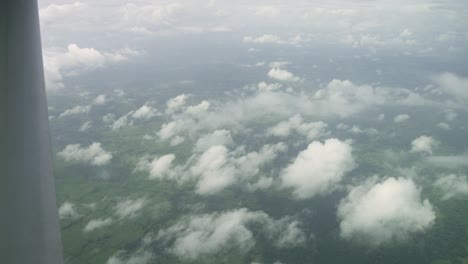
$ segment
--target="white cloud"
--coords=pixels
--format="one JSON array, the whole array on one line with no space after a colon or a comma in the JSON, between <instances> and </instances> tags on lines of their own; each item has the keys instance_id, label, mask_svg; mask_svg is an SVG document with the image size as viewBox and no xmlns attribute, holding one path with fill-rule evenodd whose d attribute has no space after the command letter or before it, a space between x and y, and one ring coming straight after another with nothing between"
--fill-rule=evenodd
<instances>
[{"instance_id":1,"label":"white cloud","mask_svg":"<svg viewBox=\"0 0 468 264\"><path fill-rule=\"evenodd\" d=\"M257 89L262 92L278 91L279 90L282 88L282 84L278 83L273 83L269 84L265 82L261 82L257 84Z\"/></svg>"},{"instance_id":2,"label":"white cloud","mask_svg":"<svg viewBox=\"0 0 468 264\"><path fill-rule=\"evenodd\" d=\"M295 161L288 166L281 174L282 186L293 189L294 196L298 199L305 199L313 197L317 195L324 195L333 191L341 181L345 174L350 171L356 166L352 154L352 148L350 143L341 141L337 139L328 139L323 143L316 141L310 143L307 149L299 153Z\"/></svg>"},{"instance_id":3,"label":"white cloud","mask_svg":"<svg viewBox=\"0 0 468 264\"><path fill-rule=\"evenodd\" d=\"M408 121L410 118L411 117L407 114L400 114L396 116L395 115L394 122L397 123L402 123Z\"/></svg>"},{"instance_id":4,"label":"white cloud","mask_svg":"<svg viewBox=\"0 0 468 264\"><path fill-rule=\"evenodd\" d=\"M216 130L213 132L209 134L207 134L203 136L198 139L195 145L195 150L198 151L205 151L211 147L213 146L220 145L229 146L233 144L233 139L232 139L230 131L228 130L222 129L224 130Z\"/></svg>"},{"instance_id":5,"label":"white cloud","mask_svg":"<svg viewBox=\"0 0 468 264\"><path fill-rule=\"evenodd\" d=\"M287 148L284 144L280 143L273 145L266 145L261 148L259 152L251 152L244 154L241 148L230 153L224 145L218 145L212 146L204 152L197 158L195 164L189 169L197 181L197 193L204 195L210 195L216 193L237 182L249 182L253 177L259 173L261 167L276 158L279 153L284 152Z\"/></svg>"},{"instance_id":6,"label":"white cloud","mask_svg":"<svg viewBox=\"0 0 468 264\"><path fill-rule=\"evenodd\" d=\"M172 164L176 157L174 154L168 154L163 156L154 158L149 161L147 157L142 158L138 163L136 169L138 171L145 171L149 173L149 179L159 179L170 178L173 176L171 172Z\"/></svg>"},{"instance_id":7,"label":"white cloud","mask_svg":"<svg viewBox=\"0 0 468 264\"><path fill-rule=\"evenodd\" d=\"M321 121L309 123L304 123L301 115L298 114L293 116L286 121L283 121L272 127L267 130L267 134L268 134L280 137L288 137L293 130L300 134L306 136L308 140L313 140L317 138L328 134L326 130L328 126L327 124Z\"/></svg>"},{"instance_id":8,"label":"white cloud","mask_svg":"<svg viewBox=\"0 0 468 264\"><path fill-rule=\"evenodd\" d=\"M247 36L243 38L243 42L247 43L262 44L272 44L287 45L298 46L304 41L301 36L297 35L291 38L287 39L283 39L280 37L276 35L269 34L265 34L257 37Z\"/></svg>"},{"instance_id":9,"label":"white cloud","mask_svg":"<svg viewBox=\"0 0 468 264\"><path fill-rule=\"evenodd\" d=\"M197 117L201 117L209 108L210 107L210 103L206 101L202 101L200 104L193 106L189 106L186 111L187 114Z\"/></svg>"},{"instance_id":10,"label":"white cloud","mask_svg":"<svg viewBox=\"0 0 468 264\"><path fill-rule=\"evenodd\" d=\"M98 95L94 100L93 98L93 105L105 105L107 101L108 101L106 95L104 94L100 94L102 95Z\"/></svg>"},{"instance_id":11,"label":"white cloud","mask_svg":"<svg viewBox=\"0 0 468 264\"><path fill-rule=\"evenodd\" d=\"M342 238L349 239L353 239L366 244L377 246L392 241L404 239L413 233L423 231L431 226L435 220L435 214L431 205L428 200L422 200L420 196L420 189L416 186L412 180L401 178L388 178L382 182L376 183L370 181L362 185L352 188L348 196L341 201L338 208L338 214L340 221L340 234Z\"/></svg>"},{"instance_id":12,"label":"white cloud","mask_svg":"<svg viewBox=\"0 0 468 264\"><path fill-rule=\"evenodd\" d=\"M76 106L69 109L67 109L62 113L58 116L60 117L64 117L73 115L86 114L90 112L91 108L90 104L85 106Z\"/></svg>"},{"instance_id":13,"label":"white cloud","mask_svg":"<svg viewBox=\"0 0 468 264\"><path fill-rule=\"evenodd\" d=\"M171 147L172 146L176 146L184 142L185 140L185 138L180 136L176 136L172 138L170 142Z\"/></svg>"},{"instance_id":14,"label":"white cloud","mask_svg":"<svg viewBox=\"0 0 468 264\"><path fill-rule=\"evenodd\" d=\"M80 144L67 145L62 151L57 154L64 159L69 162L77 162L85 164L89 164L95 166L103 166L107 164L111 161L112 157L111 153L106 151L101 147L101 143L94 142L90 146L82 148Z\"/></svg>"},{"instance_id":15,"label":"white cloud","mask_svg":"<svg viewBox=\"0 0 468 264\"><path fill-rule=\"evenodd\" d=\"M432 154L433 146L434 148L437 144L437 143L432 137L426 136L423 135L413 140L411 143L412 149L411 147L411 152L416 152L423 153Z\"/></svg>"},{"instance_id":16,"label":"white cloud","mask_svg":"<svg viewBox=\"0 0 468 264\"><path fill-rule=\"evenodd\" d=\"M133 125L133 120L131 120L131 116L135 113L132 111L129 112L113 122L111 126L112 130L118 130L124 127Z\"/></svg>"},{"instance_id":17,"label":"white cloud","mask_svg":"<svg viewBox=\"0 0 468 264\"><path fill-rule=\"evenodd\" d=\"M281 13L281 9L277 6L265 5L266 6L262 6L254 7L253 10L255 14L256 15L264 17L275 17L279 15Z\"/></svg>"},{"instance_id":18,"label":"white cloud","mask_svg":"<svg viewBox=\"0 0 468 264\"><path fill-rule=\"evenodd\" d=\"M136 200L128 199L124 200L120 202L114 207L115 213L120 219L128 218L132 218L136 217L139 211L141 211L146 203L146 199L144 198L140 198L142 199L134 199Z\"/></svg>"},{"instance_id":19,"label":"white cloud","mask_svg":"<svg viewBox=\"0 0 468 264\"><path fill-rule=\"evenodd\" d=\"M219 192L227 186L231 185L235 180L235 169L232 165L228 163L228 151L226 147L221 145L211 147L201 155L196 164L191 168L191 172L196 176L200 177L200 181L198 183L197 192L201 194L211 194Z\"/></svg>"},{"instance_id":20,"label":"white cloud","mask_svg":"<svg viewBox=\"0 0 468 264\"><path fill-rule=\"evenodd\" d=\"M166 104L167 106L166 113L173 113L180 109L186 104L186 100L187 100L189 96L185 94L181 94L167 101Z\"/></svg>"},{"instance_id":21,"label":"white cloud","mask_svg":"<svg viewBox=\"0 0 468 264\"><path fill-rule=\"evenodd\" d=\"M58 18L62 18L73 13L77 12L81 12L89 6L85 3L79 2L73 2L75 3L67 4L51 4L39 10L39 13L41 21L42 22L48 23L53 21L57 19Z\"/></svg>"},{"instance_id":22,"label":"white cloud","mask_svg":"<svg viewBox=\"0 0 468 264\"><path fill-rule=\"evenodd\" d=\"M457 100L461 100L467 103L468 99L468 78L465 78L452 73L444 73L437 75L433 76L433 80L438 84L443 91L448 94L453 96Z\"/></svg>"},{"instance_id":23,"label":"white cloud","mask_svg":"<svg viewBox=\"0 0 468 264\"><path fill-rule=\"evenodd\" d=\"M100 68L110 63L115 63L127 60L132 57L139 55L141 52L127 48L112 52L102 52L92 48L81 48L76 44L68 44L66 51L58 49L46 49L44 52L44 68L46 80L46 87L51 90L65 87L63 81L66 76L75 76L83 72Z\"/></svg>"},{"instance_id":24,"label":"white cloud","mask_svg":"<svg viewBox=\"0 0 468 264\"><path fill-rule=\"evenodd\" d=\"M268 76L273 79L281 81L290 82L297 82L301 80L301 79L290 72L289 71L278 68L273 68L268 72Z\"/></svg>"},{"instance_id":25,"label":"white cloud","mask_svg":"<svg viewBox=\"0 0 468 264\"><path fill-rule=\"evenodd\" d=\"M156 258L154 254L147 251L139 251L135 253L134 253L129 256L125 256L124 252L119 252L110 257L107 261L106 264L148 264L153 263L154 259Z\"/></svg>"},{"instance_id":26,"label":"white cloud","mask_svg":"<svg viewBox=\"0 0 468 264\"><path fill-rule=\"evenodd\" d=\"M446 175L439 178L433 185L440 190L443 194L442 199L445 200L452 199L452 198L468 196L468 177L463 175L456 175L452 174L450 175Z\"/></svg>"},{"instance_id":27,"label":"white cloud","mask_svg":"<svg viewBox=\"0 0 468 264\"><path fill-rule=\"evenodd\" d=\"M137 119L141 119L148 120L152 118L153 117L158 115L158 110L149 106L146 104L145 104L134 112L132 116L133 118Z\"/></svg>"},{"instance_id":28,"label":"white cloud","mask_svg":"<svg viewBox=\"0 0 468 264\"><path fill-rule=\"evenodd\" d=\"M119 9L121 26L131 32L138 33L150 34L159 29L174 26L177 24L178 16L186 7L182 3L174 2L173 3L161 4L153 3L143 4L128 3Z\"/></svg>"},{"instance_id":29,"label":"white cloud","mask_svg":"<svg viewBox=\"0 0 468 264\"><path fill-rule=\"evenodd\" d=\"M170 245L169 251L180 258L190 261L193 261L201 257L215 254L223 250L235 250L243 253L251 249L255 243L255 235L251 228L251 224L259 224L266 237L273 241L275 246L282 248L286 248L304 245L306 238L298 222L288 218L284 218L277 220L271 218L262 211L252 212L243 208L221 213L217 213L185 217L169 228L165 230L161 230L158 235L158 240L166 242Z\"/></svg>"},{"instance_id":30,"label":"white cloud","mask_svg":"<svg viewBox=\"0 0 468 264\"><path fill-rule=\"evenodd\" d=\"M108 226L112 224L113 222L112 218L107 218L105 219L94 219L90 220L84 228L83 231L84 233L95 231L96 229L100 229Z\"/></svg>"},{"instance_id":31,"label":"white cloud","mask_svg":"<svg viewBox=\"0 0 468 264\"><path fill-rule=\"evenodd\" d=\"M92 125L92 121L88 121L84 123L80 126L79 130L80 132L84 132L91 128Z\"/></svg>"},{"instance_id":32,"label":"white cloud","mask_svg":"<svg viewBox=\"0 0 468 264\"><path fill-rule=\"evenodd\" d=\"M66 201L60 206L58 210L60 219L66 219L70 218L72 219L77 217L78 215L75 205L73 203Z\"/></svg>"}]
</instances>

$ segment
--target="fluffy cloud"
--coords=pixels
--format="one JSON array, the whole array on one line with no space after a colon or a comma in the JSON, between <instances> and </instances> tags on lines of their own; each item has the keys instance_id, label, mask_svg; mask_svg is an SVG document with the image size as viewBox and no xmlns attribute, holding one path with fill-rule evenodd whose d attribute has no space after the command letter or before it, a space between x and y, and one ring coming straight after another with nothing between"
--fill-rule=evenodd
<instances>
[{"instance_id":1,"label":"fluffy cloud","mask_svg":"<svg viewBox=\"0 0 468 264\"><path fill-rule=\"evenodd\" d=\"M437 143L432 137L426 136L423 135L413 140L411 143L412 149L411 147L411 152L416 152L423 153L432 154L432 150L435 145L437 145Z\"/></svg>"},{"instance_id":2,"label":"fluffy cloud","mask_svg":"<svg viewBox=\"0 0 468 264\"><path fill-rule=\"evenodd\" d=\"M145 171L149 173L149 179L155 179L172 178L173 174L171 170L172 163L176 158L174 154L168 154L160 157L156 157L149 161L146 157L141 159L137 165L136 171Z\"/></svg>"},{"instance_id":3,"label":"fluffy cloud","mask_svg":"<svg viewBox=\"0 0 468 264\"><path fill-rule=\"evenodd\" d=\"M241 148L230 153L224 145L216 145L209 148L198 157L195 163L189 170L198 181L197 186L197 193L204 195L210 195L218 192L238 181L249 181L254 176L259 173L261 167L265 164L275 159L279 153L286 150L286 146L281 143L274 145L264 145L259 152L251 152L244 154Z\"/></svg>"},{"instance_id":4,"label":"fluffy cloud","mask_svg":"<svg viewBox=\"0 0 468 264\"><path fill-rule=\"evenodd\" d=\"M300 224L296 221L286 218L276 220L271 218L262 211L253 212L243 208L222 213L218 213L190 216L184 218L171 227L165 230L161 230L158 235L158 241L164 241L171 246L169 251L179 257L189 261L193 261L200 257L215 254L224 249L245 252L252 248L255 243L255 235L251 227L252 224L259 224L265 235L273 241L275 246L282 248L293 247L304 244L306 240L306 236L300 228Z\"/></svg>"},{"instance_id":5,"label":"fluffy cloud","mask_svg":"<svg viewBox=\"0 0 468 264\"><path fill-rule=\"evenodd\" d=\"M288 121L283 121L272 127L268 129L267 134L268 134L280 137L288 137L293 130L300 134L306 136L308 140L312 140L324 135L328 134L326 130L328 126L327 124L321 121L309 123L304 123L301 115L296 115L286 120Z\"/></svg>"},{"instance_id":6,"label":"fluffy cloud","mask_svg":"<svg viewBox=\"0 0 468 264\"><path fill-rule=\"evenodd\" d=\"M394 122L397 123L402 123L408 121L410 118L411 117L407 114L400 114L396 116L395 115Z\"/></svg>"},{"instance_id":7,"label":"fluffy cloud","mask_svg":"<svg viewBox=\"0 0 468 264\"><path fill-rule=\"evenodd\" d=\"M124 200L120 202L114 207L115 213L120 219L128 218L132 218L136 217L138 212L143 208L146 202L146 198L143 198L139 199L134 199L136 200L128 199Z\"/></svg>"},{"instance_id":8,"label":"fluffy cloud","mask_svg":"<svg viewBox=\"0 0 468 264\"><path fill-rule=\"evenodd\" d=\"M108 226L112 224L113 222L112 218L108 218L104 219L94 219L90 220L84 228L83 231L84 232L86 233L94 231L94 230L103 228Z\"/></svg>"},{"instance_id":9,"label":"fluffy cloud","mask_svg":"<svg viewBox=\"0 0 468 264\"><path fill-rule=\"evenodd\" d=\"M468 78L461 77L455 74L451 73L443 73L438 75L433 76L433 80L438 84L443 91L448 94L453 96L457 100L461 100L467 103L468 99Z\"/></svg>"},{"instance_id":10,"label":"fluffy cloud","mask_svg":"<svg viewBox=\"0 0 468 264\"><path fill-rule=\"evenodd\" d=\"M461 196L462 197L468 195L468 177L463 175L456 175L452 174L450 175L446 175L439 178L434 184L435 187L439 189L442 193L442 200L446 200Z\"/></svg>"},{"instance_id":11,"label":"fluffy cloud","mask_svg":"<svg viewBox=\"0 0 468 264\"><path fill-rule=\"evenodd\" d=\"M210 103L210 107L205 110L202 118L182 110L185 103L185 96L181 96L176 100L168 101L169 105L177 106L177 112L173 113L172 107L168 107L172 119L162 125L158 135L161 140L169 140L176 136L183 137L188 136L194 140L198 138L200 132L212 131L229 127L232 132L244 131L244 126L251 121L263 118L275 122L286 119L297 114L308 118L312 117L323 119L334 117L349 117L370 108L385 105L399 106L404 105L431 105L428 101L408 89L381 87L375 87L368 85L358 85L346 80L333 80L324 87L311 94L301 91L287 91L287 89L243 89L243 95L227 101L214 101ZM375 133L371 130L365 130L366 133ZM314 125L323 126L325 124L317 123Z\"/></svg>"},{"instance_id":12,"label":"fluffy cloud","mask_svg":"<svg viewBox=\"0 0 468 264\"><path fill-rule=\"evenodd\" d=\"M58 210L60 219L75 218L78 216L75 205L73 203L66 201L60 206Z\"/></svg>"},{"instance_id":13,"label":"fluffy cloud","mask_svg":"<svg viewBox=\"0 0 468 264\"><path fill-rule=\"evenodd\" d=\"M131 120L131 118L134 113L135 112L131 111L126 114L122 116L113 122L111 126L112 130L118 130L124 127L133 125L133 120Z\"/></svg>"},{"instance_id":14,"label":"fluffy cloud","mask_svg":"<svg viewBox=\"0 0 468 264\"><path fill-rule=\"evenodd\" d=\"M297 82L301 80L301 79L290 72L289 71L278 68L273 68L268 72L268 76L273 79L280 81L289 82Z\"/></svg>"},{"instance_id":15,"label":"fluffy cloud","mask_svg":"<svg viewBox=\"0 0 468 264\"><path fill-rule=\"evenodd\" d=\"M51 90L65 87L63 81L66 76L74 76L83 72L103 67L107 64L125 61L132 57L139 55L141 52L127 48L112 52L102 52L92 48L81 48L76 44L68 44L66 51L58 49L46 49L44 52L44 66L46 81L46 87Z\"/></svg>"},{"instance_id":16,"label":"fluffy cloud","mask_svg":"<svg viewBox=\"0 0 468 264\"><path fill-rule=\"evenodd\" d=\"M84 123L80 126L79 130L80 132L84 132L91 128L92 125L92 121L88 121Z\"/></svg>"},{"instance_id":17,"label":"fluffy cloud","mask_svg":"<svg viewBox=\"0 0 468 264\"><path fill-rule=\"evenodd\" d=\"M90 112L91 108L90 104L85 106L76 106L66 110L64 112L59 115L59 117L64 117L73 115L86 114Z\"/></svg>"},{"instance_id":18,"label":"fluffy cloud","mask_svg":"<svg viewBox=\"0 0 468 264\"><path fill-rule=\"evenodd\" d=\"M347 239L353 239L366 244L376 246L393 241L404 239L413 233L423 231L431 226L435 220L435 214L431 205L428 200L422 200L420 196L420 189L416 186L412 180L401 178L389 178L379 183L370 181L362 185L352 188L348 196L339 203L338 214L340 221L340 233L342 238Z\"/></svg>"},{"instance_id":19,"label":"fluffy cloud","mask_svg":"<svg viewBox=\"0 0 468 264\"><path fill-rule=\"evenodd\" d=\"M173 113L180 109L186 104L186 100L187 100L189 96L185 94L181 94L167 101L166 104L167 106L166 113Z\"/></svg>"},{"instance_id":20,"label":"fluffy cloud","mask_svg":"<svg viewBox=\"0 0 468 264\"><path fill-rule=\"evenodd\" d=\"M282 186L293 189L294 196L299 199L305 199L313 197L317 195L324 195L329 193L334 190L341 181L345 174L350 171L356 166L352 154L352 148L350 143L341 141L337 139L328 139L323 143L316 141L311 143L306 150L300 152L295 161L288 166L281 174Z\"/></svg>"},{"instance_id":21,"label":"fluffy cloud","mask_svg":"<svg viewBox=\"0 0 468 264\"><path fill-rule=\"evenodd\" d=\"M107 95L102 94L100 95L98 95L95 99L94 98L92 103L95 105L105 105L108 100L106 96Z\"/></svg>"},{"instance_id":22,"label":"fluffy cloud","mask_svg":"<svg viewBox=\"0 0 468 264\"><path fill-rule=\"evenodd\" d=\"M145 104L134 112L132 116L133 118L137 119L141 119L148 120L152 118L153 117L158 115L158 113L157 109L151 107L146 104Z\"/></svg>"},{"instance_id":23,"label":"fluffy cloud","mask_svg":"<svg viewBox=\"0 0 468 264\"><path fill-rule=\"evenodd\" d=\"M197 189L197 192L203 194L212 194L220 191L231 184L235 181L235 169L228 161L228 149L224 146L219 145L211 147L201 155L196 164L191 168L191 172L196 176L200 178Z\"/></svg>"},{"instance_id":24,"label":"fluffy cloud","mask_svg":"<svg viewBox=\"0 0 468 264\"><path fill-rule=\"evenodd\" d=\"M218 145L229 146L233 144L233 139L232 139L230 131L228 130L222 129L224 130L216 130L213 132L209 134L207 134L203 136L198 139L195 145L195 150L198 151L205 151L211 147L214 146Z\"/></svg>"},{"instance_id":25,"label":"fluffy cloud","mask_svg":"<svg viewBox=\"0 0 468 264\"><path fill-rule=\"evenodd\" d=\"M271 44L288 45L299 46L303 41L303 39L298 35L289 39L283 39L276 35L266 34L264 35L256 37L248 36L247 36L243 38L243 42L247 43L262 44Z\"/></svg>"},{"instance_id":26,"label":"fluffy cloud","mask_svg":"<svg viewBox=\"0 0 468 264\"><path fill-rule=\"evenodd\" d=\"M81 145L77 144L67 145L62 151L58 153L58 157L59 156L65 159L65 161L72 162L77 162L85 164L89 164L95 166L103 166L107 164L111 161L112 157L111 153L106 151L101 147L101 143L94 142L90 146L81 148Z\"/></svg>"}]
</instances>

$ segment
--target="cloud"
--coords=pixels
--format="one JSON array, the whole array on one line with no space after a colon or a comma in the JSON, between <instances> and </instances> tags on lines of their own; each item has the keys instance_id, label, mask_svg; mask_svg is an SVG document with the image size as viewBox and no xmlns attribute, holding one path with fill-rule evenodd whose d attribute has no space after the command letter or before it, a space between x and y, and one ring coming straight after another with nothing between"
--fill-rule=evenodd
<instances>
[{"instance_id":1,"label":"cloud","mask_svg":"<svg viewBox=\"0 0 468 264\"><path fill-rule=\"evenodd\" d=\"M373 246L378 246L382 244L404 239L414 233L423 231L430 227L435 221L435 215L432 206L428 200L422 200L420 196L421 191L412 180L401 178L389 178L381 182L377 183L370 181L364 184L352 188L347 197L340 202L338 209L338 216L340 220L340 234L343 239L354 240Z\"/></svg>"},{"instance_id":2,"label":"cloud","mask_svg":"<svg viewBox=\"0 0 468 264\"><path fill-rule=\"evenodd\" d=\"M259 16L266 17L274 17L278 16L281 12L281 9L277 6L266 5L264 6L258 6L251 9L254 11L254 14Z\"/></svg>"},{"instance_id":3,"label":"cloud","mask_svg":"<svg viewBox=\"0 0 468 264\"><path fill-rule=\"evenodd\" d=\"M445 73L439 74L432 77L435 83L446 93L452 96L457 100L461 100L463 102L468 102L468 78L465 78L452 73L447 72Z\"/></svg>"},{"instance_id":4,"label":"cloud","mask_svg":"<svg viewBox=\"0 0 468 264\"><path fill-rule=\"evenodd\" d=\"M131 120L131 116L135 113L132 111L129 112L113 122L111 126L112 130L118 130L124 127L133 125L133 120Z\"/></svg>"},{"instance_id":5,"label":"cloud","mask_svg":"<svg viewBox=\"0 0 468 264\"><path fill-rule=\"evenodd\" d=\"M282 84L278 83L273 83L269 84L265 82L261 82L257 84L257 89L262 92L278 91L278 90L282 88Z\"/></svg>"},{"instance_id":6,"label":"cloud","mask_svg":"<svg viewBox=\"0 0 468 264\"><path fill-rule=\"evenodd\" d=\"M63 82L65 77L75 76L84 72L101 68L108 64L125 61L132 57L139 55L142 52L126 48L112 52L102 52L93 48L81 48L76 44L73 43L68 45L65 51L58 49L45 49L44 54L44 68L46 80L46 87L51 90L63 88L65 85Z\"/></svg>"},{"instance_id":7,"label":"cloud","mask_svg":"<svg viewBox=\"0 0 468 264\"><path fill-rule=\"evenodd\" d=\"M255 235L252 229L252 224L259 224L262 232L271 240L274 241L275 246L282 248L294 247L305 243L306 237L297 221L287 218L277 220L273 219L261 211L253 212L243 208L219 213L190 216L185 217L169 228L159 232L157 240L166 242L170 247L169 252L179 257L188 261L193 261L204 256L212 255L224 250L233 250L244 253L250 250L255 245Z\"/></svg>"},{"instance_id":8,"label":"cloud","mask_svg":"<svg viewBox=\"0 0 468 264\"><path fill-rule=\"evenodd\" d=\"M408 121L410 118L411 117L407 114L401 114L397 115L394 119L394 122L397 123L402 123Z\"/></svg>"},{"instance_id":9,"label":"cloud","mask_svg":"<svg viewBox=\"0 0 468 264\"><path fill-rule=\"evenodd\" d=\"M150 34L161 29L174 27L178 21L178 15L186 8L184 4L176 2L163 4L150 3L152 4L142 4L128 3L121 7L119 11L120 15L120 23L122 28L135 33L139 33Z\"/></svg>"},{"instance_id":10,"label":"cloud","mask_svg":"<svg viewBox=\"0 0 468 264\"><path fill-rule=\"evenodd\" d=\"M95 105L105 105L107 101L108 101L106 95L104 94L100 94L102 95L98 95L95 99L94 98L92 104Z\"/></svg>"},{"instance_id":11,"label":"cloud","mask_svg":"<svg viewBox=\"0 0 468 264\"><path fill-rule=\"evenodd\" d=\"M326 195L333 191L341 181L347 172L351 171L356 166L352 154L352 148L350 143L336 139L328 139L323 143L315 141L310 144L307 149L299 153L294 162L284 169L281 175L282 183L283 187L292 188L294 196L298 199L304 199L311 198L317 195Z\"/></svg>"},{"instance_id":12,"label":"cloud","mask_svg":"<svg viewBox=\"0 0 468 264\"><path fill-rule=\"evenodd\" d=\"M464 175L458 175L453 174L449 175L445 175L439 178L433 185L442 192L442 199L447 200L458 197L463 197L468 195L468 177Z\"/></svg>"},{"instance_id":13,"label":"cloud","mask_svg":"<svg viewBox=\"0 0 468 264\"><path fill-rule=\"evenodd\" d=\"M300 35L297 35L289 39L283 39L280 37L276 35L269 34L265 34L257 37L247 36L243 38L243 42L247 43L260 44L270 44L287 45L298 46L304 41Z\"/></svg>"},{"instance_id":14,"label":"cloud","mask_svg":"<svg viewBox=\"0 0 468 264\"><path fill-rule=\"evenodd\" d=\"M112 218L108 218L104 219L93 219L89 221L85 227L84 226L83 232L87 233L97 230L95 229L100 229L108 226L112 224L113 222Z\"/></svg>"},{"instance_id":15,"label":"cloud","mask_svg":"<svg viewBox=\"0 0 468 264\"><path fill-rule=\"evenodd\" d=\"M446 131L447 131L451 130L451 126L448 124L444 122L441 122L437 124L437 127Z\"/></svg>"},{"instance_id":16,"label":"cloud","mask_svg":"<svg viewBox=\"0 0 468 264\"><path fill-rule=\"evenodd\" d=\"M76 12L81 12L89 6L85 3L79 2L73 2L75 3L67 4L51 4L45 7L40 9L39 12L41 22L49 23L59 18L62 18L68 15L72 14Z\"/></svg>"},{"instance_id":17,"label":"cloud","mask_svg":"<svg viewBox=\"0 0 468 264\"><path fill-rule=\"evenodd\" d=\"M468 155L453 155L451 156L433 156L429 157L426 159L427 163L433 166L441 167L446 168L453 168L468 167Z\"/></svg>"},{"instance_id":18,"label":"cloud","mask_svg":"<svg viewBox=\"0 0 468 264\"><path fill-rule=\"evenodd\" d=\"M171 171L172 164L176 157L174 154L168 154L163 156L154 158L149 161L147 157L141 158L137 165L136 171L145 171L149 173L149 179L156 179L173 178L173 173Z\"/></svg>"},{"instance_id":19,"label":"cloud","mask_svg":"<svg viewBox=\"0 0 468 264\"><path fill-rule=\"evenodd\" d=\"M201 117L210 107L210 103L207 101L203 101L199 104L194 106L189 106L186 111L187 114L197 117Z\"/></svg>"},{"instance_id":20,"label":"cloud","mask_svg":"<svg viewBox=\"0 0 468 264\"><path fill-rule=\"evenodd\" d=\"M201 194L212 194L220 191L231 184L235 181L235 169L228 161L228 149L224 146L219 145L217 146L212 146L200 156L195 165L191 168L191 172L201 180L198 183L197 192Z\"/></svg>"},{"instance_id":21,"label":"cloud","mask_svg":"<svg viewBox=\"0 0 468 264\"><path fill-rule=\"evenodd\" d=\"M203 136L198 139L195 145L195 150L198 151L205 151L211 147L214 146L218 145L229 146L234 144L233 139L232 139L230 131L228 130L222 129L224 130L216 130L213 132L209 134L207 134Z\"/></svg>"},{"instance_id":22,"label":"cloud","mask_svg":"<svg viewBox=\"0 0 468 264\"><path fill-rule=\"evenodd\" d=\"M276 136L281 137L287 137L294 131L302 135L306 136L308 140L313 140L317 138L328 134L326 130L328 126L327 124L321 121L309 123L304 123L303 119L301 115L298 114L293 116L286 121L283 121L272 127L267 130L267 134Z\"/></svg>"},{"instance_id":23,"label":"cloud","mask_svg":"<svg viewBox=\"0 0 468 264\"><path fill-rule=\"evenodd\" d=\"M73 203L66 201L60 206L58 210L60 219L72 219L77 217L78 215L75 205Z\"/></svg>"},{"instance_id":24,"label":"cloud","mask_svg":"<svg viewBox=\"0 0 468 264\"><path fill-rule=\"evenodd\" d=\"M141 211L146 203L146 199L144 198L140 198L142 199L134 199L136 200L128 199L124 200L120 202L114 207L115 213L120 219L128 218L132 218L136 217L139 211Z\"/></svg>"},{"instance_id":25,"label":"cloud","mask_svg":"<svg viewBox=\"0 0 468 264\"><path fill-rule=\"evenodd\" d=\"M106 151L101 147L101 143L94 142L90 146L82 148L81 145L77 144L67 145L62 151L57 154L61 157L66 160L64 161L71 162L76 162L85 164L89 164L95 166L102 166L106 165L111 161L112 157L112 153Z\"/></svg>"},{"instance_id":26,"label":"cloud","mask_svg":"<svg viewBox=\"0 0 468 264\"><path fill-rule=\"evenodd\" d=\"M186 104L186 100L187 100L189 96L185 94L181 94L167 101L166 104L167 106L166 113L173 113L180 109Z\"/></svg>"},{"instance_id":27,"label":"cloud","mask_svg":"<svg viewBox=\"0 0 468 264\"><path fill-rule=\"evenodd\" d=\"M289 82L297 82L301 80L300 78L295 76L290 72L289 71L278 68L273 68L268 72L268 76L273 79L280 81Z\"/></svg>"},{"instance_id":28,"label":"cloud","mask_svg":"<svg viewBox=\"0 0 468 264\"><path fill-rule=\"evenodd\" d=\"M106 264L148 264L153 263L154 259L156 258L154 254L147 251L139 251L130 255L131 256L126 256L125 252L124 251L120 251L112 256L107 260Z\"/></svg>"},{"instance_id":29,"label":"cloud","mask_svg":"<svg viewBox=\"0 0 468 264\"><path fill-rule=\"evenodd\" d=\"M411 152L423 153L432 154L432 150L437 144L437 143L432 137L426 136L423 135L413 140L411 143L412 149L411 147Z\"/></svg>"},{"instance_id":30,"label":"cloud","mask_svg":"<svg viewBox=\"0 0 468 264\"><path fill-rule=\"evenodd\" d=\"M261 148L259 152L255 152L243 153L242 148L230 153L225 146L221 145L212 146L200 155L196 160L195 164L191 166L190 170L196 180L198 180L196 192L203 195L211 195L219 192L229 186L237 182L251 181L253 176L257 175L263 165L268 163L275 159L279 153L284 152L287 148L284 144L279 143L274 145L266 145Z\"/></svg>"},{"instance_id":31,"label":"cloud","mask_svg":"<svg viewBox=\"0 0 468 264\"><path fill-rule=\"evenodd\" d=\"M79 130L80 132L84 132L91 128L92 125L92 121L88 121L84 123L80 126Z\"/></svg>"},{"instance_id":32,"label":"cloud","mask_svg":"<svg viewBox=\"0 0 468 264\"><path fill-rule=\"evenodd\" d=\"M137 119L141 119L148 120L155 116L156 116L159 114L157 109L151 107L146 104L145 104L134 112L132 116L133 118Z\"/></svg>"},{"instance_id":33,"label":"cloud","mask_svg":"<svg viewBox=\"0 0 468 264\"><path fill-rule=\"evenodd\" d=\"M67 109L62 113L58 116L60 117L64 117L73 115L86 114L90 112L91 108L90 104L85 106L76 106L69 109Z\"/></svg>"}]
</instances>

